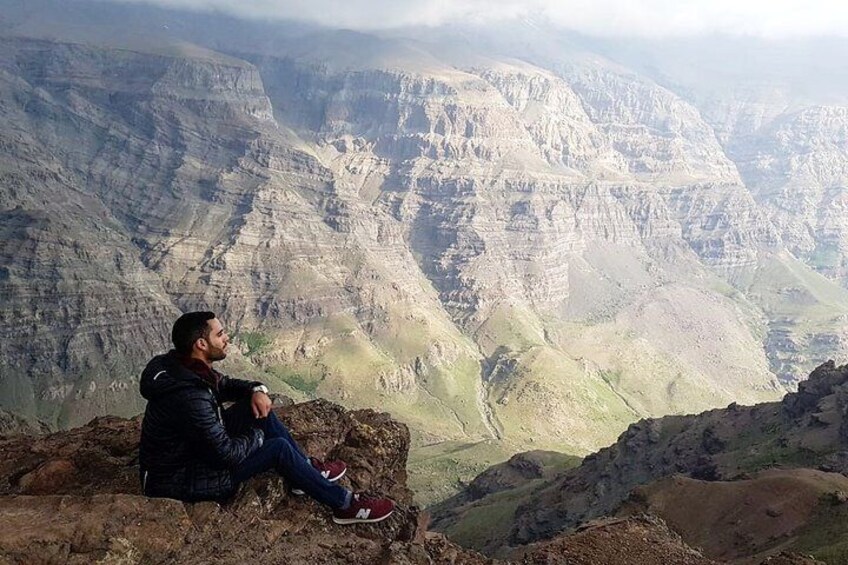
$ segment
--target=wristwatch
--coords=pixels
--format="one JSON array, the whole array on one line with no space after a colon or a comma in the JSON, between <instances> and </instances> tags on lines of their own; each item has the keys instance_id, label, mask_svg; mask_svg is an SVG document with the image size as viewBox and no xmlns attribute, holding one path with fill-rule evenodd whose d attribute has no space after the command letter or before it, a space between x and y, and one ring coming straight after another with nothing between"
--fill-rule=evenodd
<instances>
[{"instance_id":1,"label":"wristwatch","mask_svg":"<svg viewBox=\"0 0 848 565\"><path fill-rule=\"evenodd\" d=\"M253 393L260 392L261 392L267 395L269 393L269 389L265 385L259 384L261 385L254 386L252 390Z\"/></svg>"}]
</instances>

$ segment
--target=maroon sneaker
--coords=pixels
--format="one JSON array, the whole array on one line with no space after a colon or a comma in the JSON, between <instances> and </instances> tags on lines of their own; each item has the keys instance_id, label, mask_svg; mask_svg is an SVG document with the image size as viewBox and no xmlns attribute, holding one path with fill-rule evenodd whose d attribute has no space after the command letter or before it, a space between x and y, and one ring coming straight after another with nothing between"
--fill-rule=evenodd
<instances>
[{"instance_id":1,"label":"maroon sneaker","mask_svg":"<svg viewBox=\"0 0 848 565\"><path fill-rule=\"evenodd\" d=\"M360 494L354 494L348 509L337 509L333 511L333 521L338 524L371 523L379 522L389 517L393 512L395 504L391 499L385 498L370 498Z\"/></svg>"},{"instance_id":2,"label":"maroon sneaker","mask_svg":"<svg viewBox=\"0 0 848 565\"><path fill-rule=\"evenodd\" d=\"M309 460L312 466L321 473L324 478L331 482L335 482L342 478L346 472L346 463L340 460L336 460L325 462L319 459L310 456ZM306 493L303 490L294 488L290 492L297 496L302 496Z\"/></svg>"},{"instance_id":3,"label":"maroon sneaker","mask_svg":"<svg viewBox=\"0 0 848 565\"><path fill-rule=\"evenodd\" d=\"M313 467L320 472L324 478L331 482L336 482L345 475L347 466L343 461L337 460L329 461L325 462L314 457L310 457L310 461Z\"/></svg>"}]
</instances>

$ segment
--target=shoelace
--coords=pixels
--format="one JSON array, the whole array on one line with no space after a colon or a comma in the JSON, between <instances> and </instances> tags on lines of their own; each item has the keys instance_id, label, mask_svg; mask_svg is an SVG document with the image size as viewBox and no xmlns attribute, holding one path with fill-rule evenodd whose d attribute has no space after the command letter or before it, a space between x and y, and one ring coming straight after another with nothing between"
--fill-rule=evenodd
<instances>
[{"instance_id":1,"label":"shoelace","mask_svg":"<svg viewBox=\"0 0 848 565\"><path fill-rule=\"evenodd\" d=\"M367 502L380 500L384 497L373 496L363 493L353 493L353 501L365 503Z\"/></svg>"}]
</instances>

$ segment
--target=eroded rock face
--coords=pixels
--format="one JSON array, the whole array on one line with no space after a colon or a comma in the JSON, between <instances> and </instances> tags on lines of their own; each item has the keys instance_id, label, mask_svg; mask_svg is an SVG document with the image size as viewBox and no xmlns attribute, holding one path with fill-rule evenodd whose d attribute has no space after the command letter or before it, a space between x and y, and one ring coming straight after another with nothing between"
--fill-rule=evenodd
<instances>
[{"instance_id":1,"label":"eroded rock face","mask_svg":"<svg viewBox=\"0 0 848 565\"><path fill-rule=\"evenodd\" d=\"M172 499L151 499L140 495L137 462L140 419L128 420L113 417L96 419L84 427L41 437L5 437L0 440L0 513L4 527L0 535L0 557L10 562L89 563L100 559L109 562L158 562L165 561L231 563L254 559L314 563L371 563L386 559L394 563L484 563L484 558L447 542L437 534L425 534L426 521L411 504L412 494L407 487L405 470L410 438L406 427L381 413L368 410L349 412L328 402L317 401L276 410L308 452L320 457L342 457L350 465L345 484L355 490L387 495L399 502L396 514L375 527L340 527L330 521L330 511L307 498L290 496L282 478L269 473L245 484L228 504L209 503L186 504Z\"/></svg>"}]
</instances>

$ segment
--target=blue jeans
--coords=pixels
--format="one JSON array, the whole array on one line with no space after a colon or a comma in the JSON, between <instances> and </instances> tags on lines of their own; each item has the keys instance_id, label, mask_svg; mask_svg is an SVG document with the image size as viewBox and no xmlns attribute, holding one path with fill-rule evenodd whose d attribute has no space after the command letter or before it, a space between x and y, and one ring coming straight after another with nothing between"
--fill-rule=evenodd
<instances>
[{"instance_id":1,"label":"blue jeans","mask_svg":"<svg viewBox=\"0 0 848 565\"><path fill-rule=\"evenodd\" d=\"M239 484L262 472L274 470L280 474L295 488L302 490L317 501L334 509L346 508L350 504L351 492L344 488L327 480L316 470L283 423L271 411L265 419L256 419L253 414L250 401L240 401L224 411L223 417L227 431L232 435L242 434L250 427L256 426L261 428L266 436L262 446L237 465L232 472L233 483Z\"/></svg>"}]
</instances>

